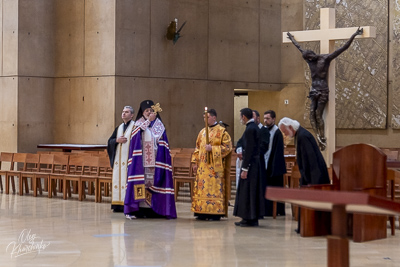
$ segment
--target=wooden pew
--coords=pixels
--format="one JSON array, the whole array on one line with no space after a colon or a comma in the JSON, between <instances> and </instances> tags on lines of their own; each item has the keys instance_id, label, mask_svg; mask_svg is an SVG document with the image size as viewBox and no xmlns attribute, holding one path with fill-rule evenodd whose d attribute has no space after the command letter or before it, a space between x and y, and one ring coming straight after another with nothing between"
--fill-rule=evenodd
<instances>
[{"instance_id":1,"label":"wooden pew","mask_svg":"<svg viewBox=\"0 0 400 267\"><path fill-rule=\"evenodd\" d=\"M332 185L315 185L307 186L307 190L331 190L350 191L365 192L371 195L376 196L386 197L387 181L387 174L386 155L378 148L371 145L363 144L355 144L341 148L333 154L332 177ZM353 242L361 242L379 239L386 238L387 234L387 216L377 215L351 214L348 217L349 233L353 238ZM321 234L330 233L330 225L324 221L327 218L313 217L302 209L301 214L301 231L302 236L311 236L304 234L309 233Z\"/></svg>"}]
</instances>

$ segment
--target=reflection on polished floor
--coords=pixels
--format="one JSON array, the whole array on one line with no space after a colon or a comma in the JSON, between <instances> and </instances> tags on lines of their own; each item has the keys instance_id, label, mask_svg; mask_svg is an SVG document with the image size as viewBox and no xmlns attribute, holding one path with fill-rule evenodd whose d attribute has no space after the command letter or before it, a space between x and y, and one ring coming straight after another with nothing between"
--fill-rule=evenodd
<instances>
[{"instance_id":1,"label":"reflection on polished floor","mask_svg":"<svg viewBox=\"0 0 400 267\"><path fill-rule=\"evenodd\" d=\"M202 266L241 266L246 267L269 266L326 266L326 240L322 238L301 238L294 231L298 223L291 220L289 205L287 205L288 216L261 220L258 228L242 228L233 225L239 219L231 216L221 221L196 221L190 211L190 203L177 203L178 219L174 220L156 219L125 220L124 215L110 212L110 203L81 202L72 200L50 199L43 197L22 196L0 193L0 266L91 266ZM400 230L393 238L388 228L388 239L362 243L350 243L350 266L400 266Z\"/></svg>"}]
</instances>

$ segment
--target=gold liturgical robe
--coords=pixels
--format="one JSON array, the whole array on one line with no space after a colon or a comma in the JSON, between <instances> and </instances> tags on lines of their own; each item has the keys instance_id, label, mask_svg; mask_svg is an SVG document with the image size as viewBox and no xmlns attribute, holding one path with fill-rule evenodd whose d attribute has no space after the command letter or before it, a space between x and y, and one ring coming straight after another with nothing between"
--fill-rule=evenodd
<instances>
[{"instance_id":1,"label":"gold liturgical robe","mask_svg":"<svg viewBox=\"0 0 400 267\"><path fill-rule=\"evenodd\" d=\"M198 167L196 176L192 206L191 211L200 214L227 215L227 207L226 190L229 190L230 179L229 175L230 169L230 154L232 150L232 145L231 138L225 128L217 124L209 128L209 142L212 147L212 152L209 153L209 163L207 160L205 147L206 143L205 132L205 128L201 130L197 138L195 150L192 157L192 162L196 163Z\"/></svg>"}]
</instances>

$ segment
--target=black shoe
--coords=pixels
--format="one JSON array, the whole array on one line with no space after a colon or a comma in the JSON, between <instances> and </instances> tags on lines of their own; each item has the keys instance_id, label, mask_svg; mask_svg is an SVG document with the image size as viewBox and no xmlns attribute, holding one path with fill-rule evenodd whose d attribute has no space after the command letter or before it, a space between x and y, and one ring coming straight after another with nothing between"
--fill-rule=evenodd
<instances>
[{"instance_id":1,"label":"black shoe","mask_svg":"<svg viewBox=\"0 0 400 267\"><path fill-rule=\"evenodd\" d=\"M245 224L248 222L246 220L242 220L239 222L238 222L233 223L237 226L241 226L241 224Z\"/></svg>"},{"instance_id":2,"label":"black shoe","mask_svg":"<svg viewBox=\"0 0 400 267\"><path fill-rule=\"evenodd\" d=\"M111 208L114 213L117 213L124 212L124 206L118 205L112 205Z\"/></svg>"},{"instance_id":3,"label":"black shoe","mask_svg":"<svg viewBox=\"0 0 400 267\"><path fill-rule=\"evenodd\" d=\"M298 229L293 230L298 234L300 234L300 230Z\"/></svg>"},{"instance_id":4,"label":"black shoe","mask_svg":"<svg viewBox=\"0 0 400 267\"><path fill-rule=\"evenodd\" d=\"M207 216L203 214L199 214L196 218L196 220L200 220L204 221L208 219L208 217Z\"/></svg>"},{"instance_id":5,"label":"black shoe","mask_svg":"<svg viewBox=\"0 0 400 267\"><path fill-rule=\"evenodd\" d=\"M241 227L252 227L259 226L258 220L250 220L252 221L248 221L245 223L240 224Z\"/></svg>"},{"instance_id":6,"label":"black shoe","mask_svg":"<svg viewBox=\"0 0 400 267\"><path fill-rule=\"evenodd\" d=\"M221 217L222 216L216 215L211 215L208 217L208 221L220 221Z\"/></svg>"}]
</instances>

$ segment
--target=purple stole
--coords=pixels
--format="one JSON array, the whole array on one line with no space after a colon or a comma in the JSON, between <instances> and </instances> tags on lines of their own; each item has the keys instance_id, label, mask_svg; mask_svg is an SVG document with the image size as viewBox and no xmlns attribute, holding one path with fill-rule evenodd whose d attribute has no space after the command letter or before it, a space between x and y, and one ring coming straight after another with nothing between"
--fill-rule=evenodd
<instances>
[{"instance_id":1,"label":"purple stole","mask_svg":"<svg viewBox=\"0 0 400 267\"><path fill-rule=\"evenodd\" d=\"M128 169L128 182L124 205L124 213L128 214L139 210L139 203L142 201L146 201L155 212L170 219L177 218L174 196L174 191L172 173L171 159L168 141L165 130L157 143L157 153L155 161L154 185L145 190L144 177L143 157L142 138L142 134L143 130L138 126L132 132L129 152ZM151 126L153 125L155 121L151 122Z\"/></svg>"}]
</instances>

